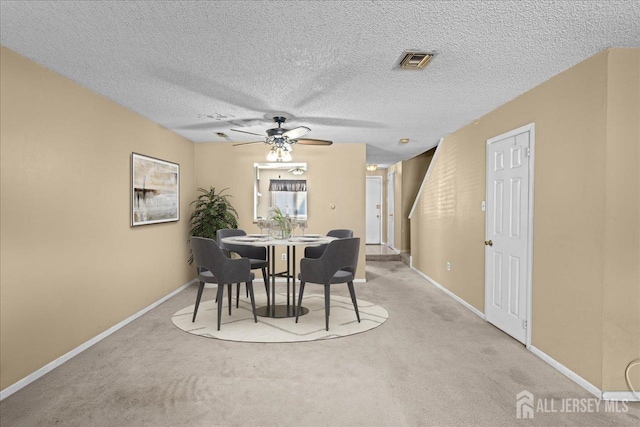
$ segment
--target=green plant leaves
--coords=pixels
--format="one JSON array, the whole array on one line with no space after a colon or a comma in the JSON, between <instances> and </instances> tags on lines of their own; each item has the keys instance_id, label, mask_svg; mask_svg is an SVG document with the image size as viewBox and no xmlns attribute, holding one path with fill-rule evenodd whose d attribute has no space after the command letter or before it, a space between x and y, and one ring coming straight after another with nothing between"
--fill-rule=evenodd
<instances>
[{"instance_id":1,"label":"green plant leaves","mask_svg":"<svg viewBox=\"0 0 640 427\"><path fill-rule=\"evenodd\" d=\"M228 199L232 195L222 194L229 188L226 188L218 192L213 186L208 189L200 188L198 190L201 194L190 204L194 206L194 210L190 217L190 235L195 236L216 239L217 230L238 227L237 219L239 215ZM192 255L189 260L189 264L193 262Z\"/></svg>"}]
</instances>

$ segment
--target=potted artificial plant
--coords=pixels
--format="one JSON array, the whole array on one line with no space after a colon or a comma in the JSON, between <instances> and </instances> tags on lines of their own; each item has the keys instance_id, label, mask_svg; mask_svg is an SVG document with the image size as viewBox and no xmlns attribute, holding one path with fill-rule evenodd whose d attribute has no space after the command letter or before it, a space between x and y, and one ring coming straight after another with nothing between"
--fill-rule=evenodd
<instances>
[{"instance_id":1,"label":"potted artificial plant","mask_svg":"<svg viewBox=\"0 0 640 427\"><path fill-rule=\"evenodd\" d=\"M237 219L239 214L227 199L232 196L223 193L228 189L226 188L216 193L214 186L208 189L200 188L198 190L201 194L190 204L195 206L190 218L190 235L195 236L216 239L216 234L219 229L236 228L238 227ZM189 263L193 263L193 256L190 256Z\"/></svg>"}]
</instances>

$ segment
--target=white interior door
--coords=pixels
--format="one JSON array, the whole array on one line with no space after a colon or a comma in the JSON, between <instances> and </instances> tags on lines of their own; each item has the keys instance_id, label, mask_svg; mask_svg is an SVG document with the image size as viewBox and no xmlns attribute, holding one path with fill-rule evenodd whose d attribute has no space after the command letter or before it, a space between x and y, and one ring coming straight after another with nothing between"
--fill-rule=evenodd
<instances>
[{"instance_id":1,"label":"white interior door","mask_svg":"<svg viewBox=\"0 0 640 427\"><path fill-rule=\"evenodd\" d=\"M368 176L366 180L366 244L381 244L382 224L382 176Z\"/></svg>"},{"instance_id":2,"label":"white interior door","mask_svg":"<svg viewBox=\"0 0 640 427\"><path fill-rule=\"evenodd\" d=\"M395 240L394 235L394 215L395 209L394 205L395 195L395 172L391 172L388 174L387 193L387 211L388 215L387 220L387 245L393 249Z\"/></svg>"},{"instance_id":3,"label":"white interior door","mask_svg":"<svg viewBox=\"0 0 640 427\"><path fill-rule=\"evenodd\" d=\"M521 342L526 343L530 292L530 183L530 142L532 138L532 126L526 126L487 141L487 183L485 262L485 315L487 320Z\"/></svg>"}]
</instances>

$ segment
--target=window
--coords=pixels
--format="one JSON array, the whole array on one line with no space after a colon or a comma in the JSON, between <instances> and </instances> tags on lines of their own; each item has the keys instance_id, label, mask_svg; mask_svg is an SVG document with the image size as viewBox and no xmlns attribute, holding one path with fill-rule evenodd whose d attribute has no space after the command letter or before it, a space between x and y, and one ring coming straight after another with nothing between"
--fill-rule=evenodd
<instances>
[{"instance_id":1,"label":"window","mask_svg":"<svg viewBox=\"0 0 640 427\"><path fill-rule=\"evenodd\" d=\"M270 180L271 206L277 206L281 210L283 214L299 219L307 219L307 201L306 180Z\"/></svg>"}]
</instances>

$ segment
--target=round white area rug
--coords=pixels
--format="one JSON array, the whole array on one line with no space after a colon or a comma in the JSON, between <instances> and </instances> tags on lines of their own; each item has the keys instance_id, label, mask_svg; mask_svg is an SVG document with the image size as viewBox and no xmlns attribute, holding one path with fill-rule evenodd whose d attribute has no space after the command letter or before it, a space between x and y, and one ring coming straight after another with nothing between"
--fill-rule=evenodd
<instances>
[{"instance_id":1,"label":"round white area rug","mask_svg":"<svg viewBox=\"0 0 640 427\"><path fill-rule=\"evenodd\" d=\"M221 330L217 331L217 303L213 300L201 302L198 311L196 321L192 322L194 304L175 313L172 318L173 323L180 329L186 332L205 337L232 341L255 342L291 342L310 341L335 338L356 334L373 329L382 324L388 317L387 311L378 305L358 299L358 306L361 322L358 323L350 297L331 296L331 304L328 332L325 327L324 294L305 294L302 306L309 309L309 313L300 317L297 325L294 318L279 318L257 317L258 323L254 322L249 299L244 297L244 285L241 294L239 308L236 308L235 287L232 302L232 315L228 311L228 299L225 291L221 324ZM266 295L255 295L256 307L266 305ZM286 294L275 297L278 302L286 301Z\"/></svg>"}]
</instances>

